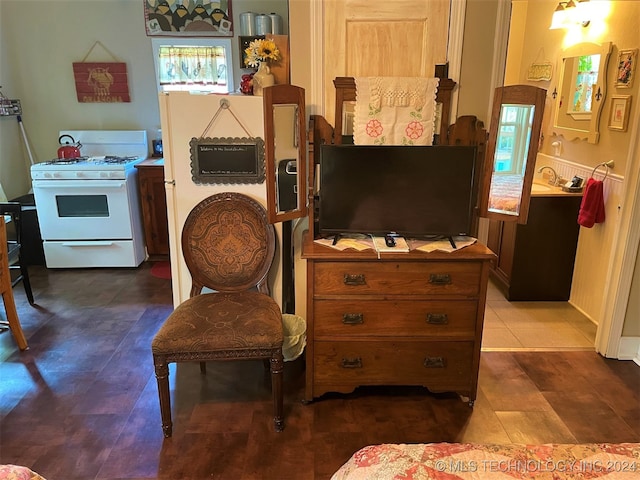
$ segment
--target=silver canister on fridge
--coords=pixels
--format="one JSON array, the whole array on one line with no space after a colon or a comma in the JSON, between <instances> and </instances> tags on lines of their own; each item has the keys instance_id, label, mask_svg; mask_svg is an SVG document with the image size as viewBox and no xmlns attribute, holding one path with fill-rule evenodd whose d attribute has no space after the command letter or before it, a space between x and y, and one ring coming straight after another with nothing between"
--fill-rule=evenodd
<instances>
[{"instance_id":1,"label":"silver canister on fridge","mask_svg":"<svg viewBox=\"0 0 640 480\"><path fill-rule=\"evenodd\" d=\"M274 34L279 35L283 34L283 24L282 17L278 14L274 13L270 13L268 16L270 17L271 21L271 33Z\"/></svg>"},{"instance_id":2,"label":"silver canister on fridge","mask_svg":"<svg viewBox=\"0 0 640 480\"><path fill-rule=\"evenodd\" d=\"M264 14L257 14L255 20L255 25L256 35L264 35L272 33L271 30L272 26L270 17Z\"/></svg>"},{"instance_id":3,"label":"silver canister on fridge","mask_svg":"<svg viewBox=\"0 0 640 480\"><path fill-rule=\"evenodd\" d=\"M239 15L240 31L241 36L256 36L256 13L252 12L244 12Z\"/></svg>"}]
</instances>

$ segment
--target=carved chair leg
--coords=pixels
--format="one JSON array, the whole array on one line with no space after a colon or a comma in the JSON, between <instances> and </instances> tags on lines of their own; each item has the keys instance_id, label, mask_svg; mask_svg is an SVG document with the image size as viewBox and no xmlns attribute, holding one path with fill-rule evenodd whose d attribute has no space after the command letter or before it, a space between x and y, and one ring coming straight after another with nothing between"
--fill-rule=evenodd
<instances>
[{"instance_id":1,"label":"carved chair leg","mask_svg":"<svg viewBox=\"0 0 640 480\"><path fill-rule=\"evenodd\" d=\"M202 361L201 363L200 361L200 371L202 375L205 375L206 373L206 362Z\"/></svg>"},{"instance_id":2,"label":"carved chair leg","mask_svg":"<svg viewBox=\"0 0 640 480\"><path fill-rule=\"evenodd\" d=\"M169 385L168 377L169 375L169 370L167 362L162 358L154 357L155 373L157 381L163 433L166 438L171 437L172 433L171 408Z\"/></svg>"},{"instance_id":3,"label":"carved chair leg","mask_svg":"<svg viewBox=\"0 0 640 480\"><path fill-rule=\"evenodd\" d=\"M274 407L274 424L276 432L280 432L284 429L283 406L283 375L284 365L282 351L280 349L274 352L270 360L271 379L272 387L272 392Z\"/></svg>"}]
</instances>

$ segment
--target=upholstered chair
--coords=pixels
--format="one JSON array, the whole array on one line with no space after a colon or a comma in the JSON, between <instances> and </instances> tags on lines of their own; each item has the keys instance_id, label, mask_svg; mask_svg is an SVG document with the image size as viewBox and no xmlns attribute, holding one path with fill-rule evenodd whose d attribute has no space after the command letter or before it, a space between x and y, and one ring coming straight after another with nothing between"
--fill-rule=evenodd
<instances>
[{"instance_id":1,"label":"upholstered chair","mask_svg":"<svg viewBox=\"0 0 640 480\"><path fill-rule=\"evenodd\" d=\"M158 387L163 431L166 438L172 435L168 364L174 362L200 362L201 372L206 374L206 361L262 359L269 363L274 410L275 431L283 430L283 357L282 352L283 338L282 315L279 306L269 295L267 276L275 254L275 235L273 226L268 223L265 207L246 195L238 193L220 193L207 198L194 207L186 219L182 232L182 252L192 279L191 297L179 305L163 324L152 341L152 350ZM203 286L214 292L203 293Z\"/></svg>"}]
</instances>

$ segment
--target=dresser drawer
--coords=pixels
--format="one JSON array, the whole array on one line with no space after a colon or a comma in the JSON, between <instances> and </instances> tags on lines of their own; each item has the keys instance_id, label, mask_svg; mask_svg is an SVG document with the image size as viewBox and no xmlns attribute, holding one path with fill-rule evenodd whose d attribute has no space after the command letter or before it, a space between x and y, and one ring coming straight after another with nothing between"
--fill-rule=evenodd
<instances>
[{"instance_id":1,"label":"dresser drawer","mask_svg":"<svg viewBox=\"0 0 640 480\"><path fill-rule=\"evenodd\" d=\"M473 342L428 342L406 341L348 341L332 342L315 340L314 345L314 385L422 385L437 389L454 390L468 388L471 382L473 366Z\"/></svg>"},{"instance_id":2,"label":"dresser drawer","mask_svg":"<svg viewBox=\"0 0 640 480\"><path fill-rule=\"evenodd\" d=\"M380 262L316 262L314 274L314 295L376 294L433 295L458 295L473 296L478 294L479 290L482 264L478 262Z\"/></svg>"},{"instance_id":3,"label":"dresser drawer","mask_svg":"<svg viewBox=\"0 0 640 480\"><path fill-rule=\"evenodd\" d=\"M477 308L477 302L473 300L442 301L406 300L397 301L380 299L364 301L336 300L315 300L314 305L314 333L316 339L326 336L347 336L351 337L372 336L386 336L390 337L405 336L418 337L461 336L471 340L475 339L475 331Z\"/></svg>"}]
</instances>

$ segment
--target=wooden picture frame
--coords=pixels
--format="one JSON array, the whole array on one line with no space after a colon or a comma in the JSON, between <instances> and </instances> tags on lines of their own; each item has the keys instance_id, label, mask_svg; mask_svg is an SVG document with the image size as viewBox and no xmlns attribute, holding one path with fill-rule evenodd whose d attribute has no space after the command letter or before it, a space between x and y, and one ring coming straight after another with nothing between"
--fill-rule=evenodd
<instances>
[{"instance_id":1,"label":"wooden picture frame","mask_svg":"<svg viewBox=\"0 0 640 480\"><path fill-rule=\"evenodd\" d=\"M617 95L611 97L611 104L609 116L608 127L610 130L623 131L623 132L627 130L628 122L630 111L631 95Z\"/></svg>"},{"instance_id":2,"label":"wooden picture frame","mask_svg":"<svg viewBox=\"0 0 640 480\"><path fill-rule=\"evenodd\" d=\"M615 86L618 88L631 88L633 84L638 54L638 49L625 49L619 51Z\"/></svg>"},{"instance_id":3,"label":"wooden picture frame","mask_svg":"<svg viewBox=\"0 0 640 480\"><path fill-rule=\"evenodd\" d=\"M189 2L188 6L180 2L172 2L172 4L158 0L143 0L146 32L147 36L190 36L203 37L218 36L233 37L233 16L231 6L233 0L202 0L197 3Z\"/></svg>"}]
</instances>

